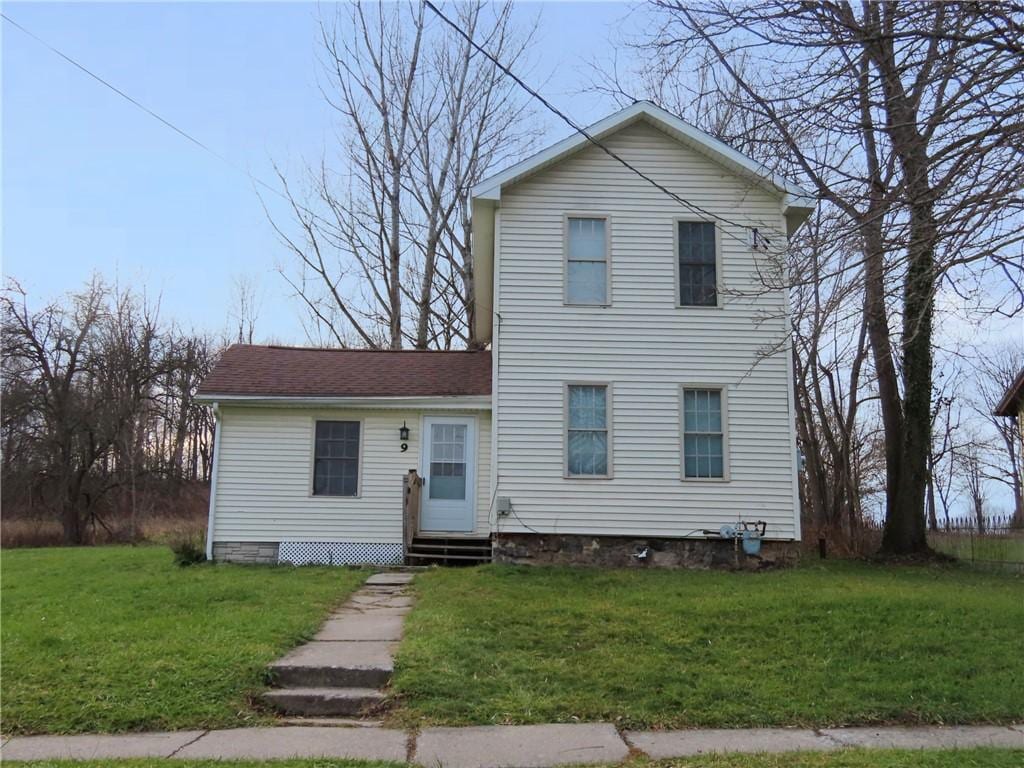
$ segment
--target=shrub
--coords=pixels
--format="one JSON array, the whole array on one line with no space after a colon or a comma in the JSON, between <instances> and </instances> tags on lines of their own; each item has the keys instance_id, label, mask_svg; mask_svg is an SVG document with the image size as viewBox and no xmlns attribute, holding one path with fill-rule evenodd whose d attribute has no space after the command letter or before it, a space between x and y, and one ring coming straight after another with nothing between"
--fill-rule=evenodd
<instances>
[{"instance_id":1,"label":"shrub","mask_svg":"<svg viewBox=\"0 0 1024 768\"><path fill-rule=\"evenodd\" d=\"M202 537L194 534L184 534L175 537L168 543L174 555L174 562L178 565L183 567L201 563L206 561L205 543Z\"/></svg>"}]
</instances>

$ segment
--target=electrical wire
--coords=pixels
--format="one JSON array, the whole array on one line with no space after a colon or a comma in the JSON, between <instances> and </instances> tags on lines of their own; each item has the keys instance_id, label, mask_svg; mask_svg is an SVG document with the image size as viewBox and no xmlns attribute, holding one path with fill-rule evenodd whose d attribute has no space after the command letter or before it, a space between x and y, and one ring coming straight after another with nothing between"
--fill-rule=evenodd
<instances>
[{"instance_id":1,"label":"electrical wire","mask_svg":"<svg viewBox=\"0 0 1024 768\"><path fill-rule=\"evenodd\" d=\"M749 229L748 225L738 223L704 208L687 200L634 166L604 144L525 82L495 56L481 46L462 28L437 8L431 0L424 0L426 6L476 50L524 90L589 142L645 181L691 211L740 229ZM746 246L748 242L727 230L723 230L726 235Z\"/></svg>"},{"instance_id":2,"label":"electrical wire","mask_svg":"<svg viewBox=\"0 0 1024 768\"><path fill-rule=\"evenodd\" d=\"M297 207L304 212L325 224L333 226L331 222L295 201L287 195L221 154L202 141L153 110L87 67L49 43L1 11L1 18L50 51L88 76L193 144L256 184Z\"/></svg>"}]
</instances>

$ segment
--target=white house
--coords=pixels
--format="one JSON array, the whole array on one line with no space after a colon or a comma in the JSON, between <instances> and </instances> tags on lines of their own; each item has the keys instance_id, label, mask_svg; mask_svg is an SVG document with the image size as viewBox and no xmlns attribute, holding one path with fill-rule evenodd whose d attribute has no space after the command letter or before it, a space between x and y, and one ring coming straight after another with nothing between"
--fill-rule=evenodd
<instances>
[{"instance_id":1,"label":"white house","mask_svg":"<svg viewBox=\"0 0 1024 768\"><path fill-rule=\"evenodd\" d=\"M765 559L786 555L800 536L787 293L766 281L787 238L810 215L814 202L806 192L649 102L639 102L589 127L591 138L575 135L483 182L473 189L473 242L477 284L477 335L490 349L476 352L386 352L238 346L231 348L200 390L218 416L208 547L213 558L280 562L390 563L460 557L529 562L697 565L755 560L743 555L742 530ZM405 489L410 469L422 477L423 488Z\"/></svg>"}]
</instances>

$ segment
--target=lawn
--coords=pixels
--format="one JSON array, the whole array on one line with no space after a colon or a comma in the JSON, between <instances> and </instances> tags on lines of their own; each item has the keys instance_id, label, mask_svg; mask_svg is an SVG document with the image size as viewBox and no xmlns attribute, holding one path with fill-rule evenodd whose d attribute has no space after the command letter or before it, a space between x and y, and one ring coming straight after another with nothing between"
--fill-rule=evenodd
<instances>
[{"instance_id":1,"label":"lawn","mask_svg":"<svg viewBox=\"0 0 1024 768\"><path fill-rule=\"evenodd\" d=\"M364 573L336 568L281 568L211 565L182 568L173 564L170 551L161 547L100 547L4 551L2 555L2 670L3 728L5 733L73 733L239 726L260 718L248 705L249 697L262 688L265 665L315 630L329 608L341 601L364 580Z\"/></svg>"},{"instance_id":2,"label":"lawn","mask_svg":"<svg viewBox=\"0 0 1024 768\"><path fill-rule=\"evenodd\" d=\"M627 768L1017 768L1024 763L1024 750L1006 750L982 748L949 751L927 750L847 750L836 752L791 753L772 755L711 755L654 762L641 759L633 759L622 764ZM69 762L45 761L17 764L33 768L399 768L397 764L325 759L254 762L171 760L148 759Z\"/></svg>"},{"instance_id":3,"label":"lawn","mask_svg":"<svg viewBox=\"0 0 1024 768\"><path fill-rule=\"evenodd\" d=\"M1020 577L955 568L891 567L839 562L763 573L742 573L520 568L503 566L429 572L416 579L417 605L408 620L393 687L402 700L394 719L405 724L533 723L606 720L630 727L743 726L1002 722L1020 720L1024 712L1024 581Z\"/></svg>"}]
</instances>

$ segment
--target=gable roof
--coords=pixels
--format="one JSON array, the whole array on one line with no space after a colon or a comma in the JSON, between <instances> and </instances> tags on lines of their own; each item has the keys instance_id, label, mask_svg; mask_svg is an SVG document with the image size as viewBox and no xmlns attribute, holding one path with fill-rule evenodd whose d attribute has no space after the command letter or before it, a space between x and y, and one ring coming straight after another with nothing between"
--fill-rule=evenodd
<instances>
[{"instance_id":1,"label":"gable roof","mask_svg":"<svg viewBox=\"0 0 1024 768\"><path fill-rule=\"evenodd\" d=\"M815 199L810 193L707 133L648 101L639 101L608 116L585 129L592 139L598 140L641 119L648 121L685 145L701 153L739 175L749 178L760 186L789 198L784 201L785 208L813 208ZM502 187L516 183L588 146L593 143L579 131L567 138L478 183L471 191L472 198L499 200Z\"/></svg>"},{"instance_id":2,"label":"gable roof","mask_svg":"<svg viewBox=\"0 0 1024 768\"><path fill-rule=\"evenodd\" d=\"M638 121L642 120L656 127L671 138L779 197L783 214L786 220L787 234L791 235L810 216L817 199L807 191L719 140L649 101L638 101L585 128L588 135L598 141ZM478 183L471 190L472 212L472 234L477 310L475 317L477 339L485 341L491 338L493 318L489 304L493 301L494 235L495 210L500 206L502 190L561 161L593 144L585 135L577 132L567 138Z\"/></svg>"},{"instance_id":3,"label":"gable roof","mask_svg":"<svg viewBox=\"0 0 1024 768\"><path fill-rule=\"evenodd\" d=\"M199 398L209 401L220 399L360 398L489 396L491 392L491 355L489 351L387 351L269 346L236 344L229 347L199 388Z\"/></svg>"},{"instance_id":4,"label":"gable roof","mask_svg":"<svg viewBox=\"0 0 1024 768\"><path fill-rule=\"evenodd\" d=\"M1006 391L997 405L993 415L1008 417L1013 417L1017 416L1022 403L1024 400L1024 369L1021 369L1010 386Z\"/></svg>"}]
</instances>

